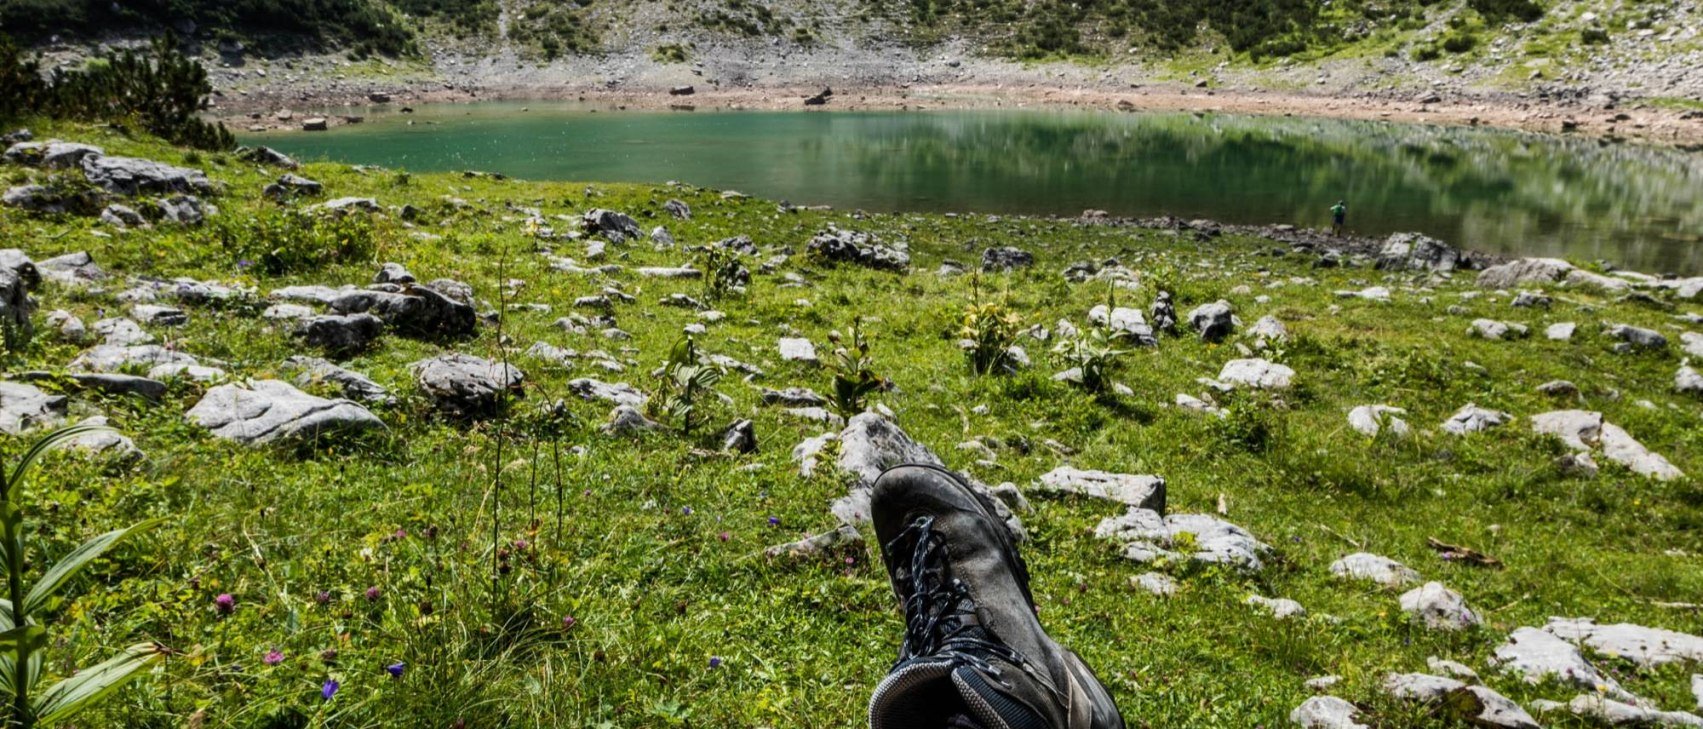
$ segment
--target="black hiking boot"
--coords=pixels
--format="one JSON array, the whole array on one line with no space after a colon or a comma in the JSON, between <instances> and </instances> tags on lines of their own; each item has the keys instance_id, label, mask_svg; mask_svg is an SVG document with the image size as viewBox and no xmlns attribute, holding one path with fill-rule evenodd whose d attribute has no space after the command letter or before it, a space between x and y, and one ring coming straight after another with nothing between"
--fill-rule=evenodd
<instances>
[{"instance_id":1,"label":"black hiking boot","mask_svg":"<svg viewBox=\"0 0 1703 729\"><path fill-rule=\"evenodd\" d=\"M871 514L894 591L904 610L907 625L898 660L872 696L869 711L870 729L937 729L964 726L986 729L1123 729L1124 724L1112 700L1089 668L1073 653L1055 643L1038 625L1027 570L1004 523L995 517L993 505L953 473L931 466L901 466L887 471L875 482Z\"/></svg>"}]
</instances>

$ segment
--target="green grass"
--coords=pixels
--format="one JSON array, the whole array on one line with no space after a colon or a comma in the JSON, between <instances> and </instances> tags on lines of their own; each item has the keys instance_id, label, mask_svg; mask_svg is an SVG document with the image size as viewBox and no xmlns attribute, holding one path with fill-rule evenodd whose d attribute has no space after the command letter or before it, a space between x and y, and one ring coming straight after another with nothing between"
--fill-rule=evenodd
<instances>
[{"instance_id":1,"label":"green grass","mask_svg":"<svg viewBox=\"0 0 1703 729\"><path fill-rule=\"evenodd\" d=\"M510 419L470 425L436 418L411 384L406 365L446 348L393 336L347 365L393 388L401 402L375 410L390 430L358 442L259 450L221 443L181 419L204 388L178 384L162 405L76 394L77 408L98 407L150 455L147 463L117 472L70 456L49 458L23 501L49 555L114 526L162 516L168 523L88 570L60 610L48 676L138 640L156 639L177 651L160 673L127 687L86 726L619 726L853 727L893 655L902 625L874 552L847 562L782 566L759 557L762 548L835 526L826 504L845 490L836 474L797 477L790 447L822 431L759 406L756 387L729 376L719 387L734 403L708 410L712 424L754 418L762 450L746 458L704 454L710 437L608 438L597 431L609 408L568 397L563 383L581 375L644 386L694 313L654 303L669 293L703 294L701 283L638 279L632 267L686 263L687 253L611 245L620 284L640 301L616 311L632 342L565 335L549 323L607 282L552 272L540 248L583 259L579 243L529 239L509 203L573 217L594 206L622 210L692 246L746 233L767 251L794 250L829 223L911 241L915 267L908 276L814 265L798 255L716 307L727 313L698 343L763 368L760 386L828 388L826 371L780 361L773 342L789 327L819 343L861 315L876 366L898 389L878 397L912 435L988 482L1028 483L1066 461L1039 443L1051 438L1076 449L1075 466L1165 476L1173 512L1211 511L1222 497L1230 518L1277 549L1261 575L1175 567L1182 590L1168 601L1131 590L1128 578L1145 571L1091 536L1096 522L1121 511L1101 502L1036 499L1025 545L1045 626L1099 670L1133 727L1281 726L1317 674L1343 675L1337 694L1369 706L1383 726L1445 726L1378 696L1383 672L1424 670L1429 654L1468 662L1514 699L1570 698L1573 692L1491 675L1482 661L1510 629L1561 614L1703 632L1703 615L1656 606L1703 595L1703 489L1694 481L1657 484L1607 465L1597 480L1562 477L1550 463L1561 447L1530 435L1524 423L1461 439L1435 427L1467 401L1524 416L1565 406L1535 392L1540 382L1571 378L1594 408L1690 473L1703 473L1700 403L1671 394L1676 354L1614 355L1597 324L1625 321L1674 333L1668 313L1575 291L1559 292L1553 311L1510 309L1506 297L1461 298L1471 275L1421 289L1422 279L1359 268L1313 270L1303 256L1269 257L1267 242L1232 237L1204 244L1162 233L1034 219L794 212L701 189L364 173L336 164L308 164L300 173L325 183L330 196L363 195L424 211L413 229L391 216L375 221L376 255L311 272L258 278L200 230L111 234L86 219L34 217L0 209L0 236L37 258L84 249L115 273L242 281L263 291L293 283L366 283L380 261L399 261L420 277L463 279L495 306L501 280L527 282L509 302L550 304L555 312L512 312L501 325L529 382ZM1175 282L1179 310L1227 297L1246 325L1269 313L1287 322L1294 340L1270 356L1297 369L1299 388L1279 398L1240 395L1236 428L1166 406L1239 353L1180 337L1128 357L1117 377L1136 394L1108 403L1054 382L1045 344L1029 344L1038 367L1016 376L972 378L953 340L973 282L933 275L943 258L971 262L993 245L1017 245L1038 255L1034 269L981 279L1030 323L1081 322L1106 291L1059 277L1068 261L1112 257ZM1359 548L1391 556L1462 592L1492 626L1455 636L1430 633L1407 622L1391 592L1331 579L1325 565ZM241 311L192 308L188 327L153 331L186 352L222 360L237 378L269 378L299 347L282 327ZM199 164L226 187L219 216L238 221L272 207L257 193L277 172L206 154ZM1348 408L1372 402L1406 407L1417 434L1407 441L1368 440L1345 427ZM553 367L523 354L536 340L635 360L625 375ZM184 152L88 127L49 124L36 131L181 164ZM1634 691L1684 709L1689 666L1646 674L1603 660ZM45 285L38 298L90 321L126 308L104 293ZM1507 562L1500 572L1442 563L1424 547L1427 536L1471 546ZM9 371L63 366L80 350L44 336L6 363ZM1501 344L1466 337L1467 323L1479 316L1527 322L1540 336ZM1249 593L1298 599L1314 617L1279 623L1241 604ZM999 451L999 469L978 468L955 445L978 435L1035 444ZM1337 299L1330 292L1375 282L1398 291L1389 305ZM486 325L456 350L496 357L497 327ZM1545 341L1542 324L1578 320L1578 342ZM492 582L492 519L513 569ZM693 206L691 222L668 219L661 204L674 196ZM564 397L571 420L553 427L539 412ZM234 615L218 617L212 599L225 591L238 598ZM1255 424L1270 434L1257 449L1236 436ZM343 683L334 701L319 698L327 676ZM780 288L785 272L805 275L808 288ZM451 213L442 196L466 199L473 209ZM288 657L275 667L260 660L271 647ZM1144 308L1152 291L1118 295ZM397 660L409 666L400 680L383 670ZM3 168L11 183L40 173Z\"/></svg>"}]
</instances>

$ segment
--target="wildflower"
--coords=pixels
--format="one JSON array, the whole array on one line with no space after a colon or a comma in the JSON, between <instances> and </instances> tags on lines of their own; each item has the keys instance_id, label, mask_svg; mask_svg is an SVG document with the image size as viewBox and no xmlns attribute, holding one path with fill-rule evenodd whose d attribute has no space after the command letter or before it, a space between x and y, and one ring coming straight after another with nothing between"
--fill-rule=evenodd
<instances>
[{"instance_id":1,"label":"wildflower","mask_svg":"<svg viewBox=\"0 0 1703 729\"><path fill-rule=\"evenodd\" d=\"M282 662L285 656L282 652L274 648L268 651L263 658L263 663L269 666L276 665Z\"/></svg>"},{"instance_id":2,"label":"wildflower","mask_svg":"<svg viewBox=\"0 0 1703 729\"><path fill-rule=\"evenodd\" d=\"M709 668L716 669L720 667L722 663L722 659L718 656L712 656L709 660Z\"/></svg>"},{"instance_id":3,"label":"wildflower","mask_svg":"<svg viewBox=\"0 0 1703 729\"><path fill-rule=\"evenodd\" d=\"M340 688L340 683L336 680L328 677L322 686L321 694L324 700L330 701Z\"/></svg>"},{"instance_id":4,"label":"wildflower","mask_svg":"<svg viewBox=\"0 0 1703 729\"><path fill-rule=\"evenodd\" d=\"M254 263L248 259L240 259L237 263L239 269L245 269L251 267Z\"/></svg>"},{"instance_id":5,"label":"wildflower","mask_svg":"<svg viewBox=\"0 0 1703 729\"><path fill-rule=\"evenodd\" d=\"M780 524L780 518L773 516L768 517L768 522L771 527L778 527Z\"/></svg>"},{"instance_id":6,"label":"wildflower","mask_svg":"<svg viewBox=\"0 0 1703 729\"><path fill-rule=\"evenodd\" d=\"M406 664L400 661L398 662L387 666L385 670L394 678L401 678L405 670Z\"/></svg>"},{"instance_id":7,"label":"wildflower","mask_svg":"<svg viewBox=\"0 0 1703 729\"><path fill-rule=\"evenodd\" d=\"M730 533L727 531L723 531L718 534L718 539L723 542L728 542L731 537Z\"/></svg>"},{"instance_id":8,"label":"wildflower","mask_svg":"<svg viewBox=\"0 0 1703 729\"><path fill-rule=\"evenodd\" d=\"M682 506L682 514L689 516L694 512L690 506Z\"/></svg>"},{"instance_id":9,"label":"wildflower","mask_svg":"<svg viewBox=\"0 0 1703 729\"><path fill-rule=\"evenodd\" d=\"M565 630L573 628L577 621L576 617L570 616L564 616L562 620L563 629Z\"/></svg>"},{"instance_id":10,"label":"wildflower","mask_svg":"<svg viewBox=\"0 0 1703 729\"><path fill-rule=\"evenodd\" d=\"M330 591L322 590L315 595L316 602L322 605L327 604L332 600Z\"/></svg>"},{"instance_id":11,"label":"wildflower","mask_svg":"<svg viewBox=\"0 0 1703 729\"><path fill-rule=\"evenodd\" d=\"M217 612L222 615L228 615L234 612L235 604L235 599L230 593L222 593L215 598L214 603Z\"/></svg>"},{"instance_id":12,"label":"wildflower","mask_svg":"<svg viewBox=\"0 0 1703 729\"><path fill-rule=\"evenodd\" d=\"M367 600L372 601L378 600L381 595L381 589L377 586L372 586L367 588L364 594Z\"/></svg>"},{"instance_id":13,"label":"wildflower","mask_svg":"<svg viewBox=\"0 0 1703 729\"><path fill-rule=\"evenodd\" d=\"M512 543L516 551L525 551L530 545L529 541L525 539L517 539Z\"/></svg>"}]
</instances>

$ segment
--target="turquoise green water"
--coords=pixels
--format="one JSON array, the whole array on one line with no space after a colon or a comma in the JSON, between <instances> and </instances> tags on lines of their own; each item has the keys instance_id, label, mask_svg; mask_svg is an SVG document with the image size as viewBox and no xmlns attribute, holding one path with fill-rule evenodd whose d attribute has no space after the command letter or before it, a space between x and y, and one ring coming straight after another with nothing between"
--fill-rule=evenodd
<instances>
[{"instance_id":1,"label":"turquoise green water","mask_svg":"<svg viewBox=\"0 0 1703 729\"><path fill-rule=\"evenodd\" d=\"M1415 229L1471 249L1526 255L1555 255L1653 272L1703 273L1703 155L1675 150L1487 130L1344 121L1215 115L1021 111L859 112L639 112L599 110L572 104L485 103L421 108L415 115L366 109L367 122L322 133L266 133L246 139L300 156L423 171L484 170L530 179L653 182L674 180L798 203L882 211L941 211L1073 215L1092 208L1130 216L1170 215L1242 223L1328 224L1329 207L1346 198L1352 231L1375 235Z\"/></svg>"}]
</instances>

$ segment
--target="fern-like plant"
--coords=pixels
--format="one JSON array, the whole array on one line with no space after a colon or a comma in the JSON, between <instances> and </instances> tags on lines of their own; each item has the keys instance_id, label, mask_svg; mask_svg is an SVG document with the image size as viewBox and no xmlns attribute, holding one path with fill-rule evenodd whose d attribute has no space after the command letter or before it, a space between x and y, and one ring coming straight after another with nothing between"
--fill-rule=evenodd
<instances>
[{"instance_id":1,"label":"fern-like plant","mask_svg":"<svg viewBox=\"0 0 1703 729\"><path fill-rule=\"evenodd\" d=\"M45 621L39 617L79 572L125 538L155 527L159 520L151 520L96 536L66 555L31 584L27 584L25 523L18 499L30 467L46 451L73 438L106 429L100 426L74 425L50 432L27 449L9 473L0 472L0 552L6 571L8 599L0 601L0 688L12 695L5 726L24 729L64 721L106 697L132 677L164 656L166 649L155 643L137 643L104 662L81 670L37 693L48 636Z\"/></svg>"}]
</instances>

